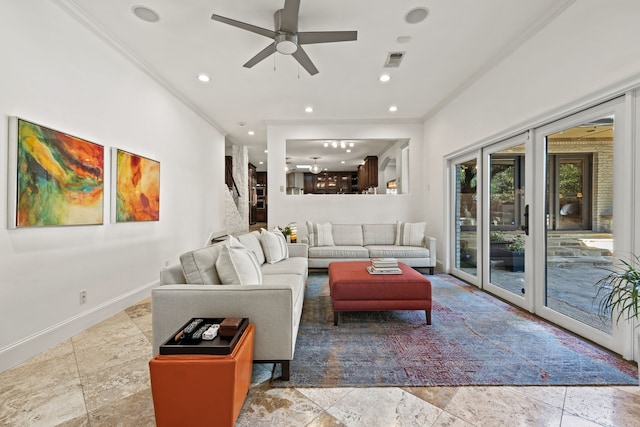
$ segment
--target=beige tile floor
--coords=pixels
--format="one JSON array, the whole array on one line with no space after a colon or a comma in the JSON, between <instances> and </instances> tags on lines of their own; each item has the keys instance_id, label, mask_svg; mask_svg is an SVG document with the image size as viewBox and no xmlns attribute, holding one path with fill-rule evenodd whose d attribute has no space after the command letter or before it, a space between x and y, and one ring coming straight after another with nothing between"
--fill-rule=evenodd
<instances>
[{"instance_id":1,"label":"beige tile floor","mask_svg":"<svg viewBox=\"0 0 640 427\"><path fill-rule=\"evenodd\" d=\"M268 381L272 366L256 364L254 368L253 383L236 426L450 426L454 427L485 426L640 426L640 387L445 387L395 388L271 388ZM150 390L148 364L151 353L151 325L150 300L146 299L9 371L0 374L0 426L155 426L153 406Z\"/></svg>"}]
</instances>

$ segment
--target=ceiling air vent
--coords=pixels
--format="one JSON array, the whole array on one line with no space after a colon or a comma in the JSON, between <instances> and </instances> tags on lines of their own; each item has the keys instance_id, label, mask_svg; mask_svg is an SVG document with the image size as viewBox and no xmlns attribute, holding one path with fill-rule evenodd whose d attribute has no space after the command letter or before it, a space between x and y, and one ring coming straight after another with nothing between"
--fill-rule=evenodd
<instances>
[{"instance_id":1,"label":"ceiling air vent","mask_svg":"<svg viewBox=\"0 0 640 427\"><path fill-rule=\"evenodd\" d=\"M390 52L387 57L384 67L387 68L398 68L405 54L405 52Z\"/></svg>"}]
</instances>

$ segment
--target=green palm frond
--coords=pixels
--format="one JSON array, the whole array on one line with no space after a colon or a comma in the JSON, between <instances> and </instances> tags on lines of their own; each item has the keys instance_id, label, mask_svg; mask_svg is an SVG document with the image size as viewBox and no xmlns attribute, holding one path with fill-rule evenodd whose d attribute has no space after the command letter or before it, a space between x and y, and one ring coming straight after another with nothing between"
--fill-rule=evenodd
<instances>
[{"instance_id":1,"label":"green palm frond","mask_svg":"<svg viewBox=\"0 0 640 427\"><path fill-rule=\"evenodd\" d=\"M602 297L599 303L599 311L603 314L612 314L618 312L616 322L623 318L626 320L639 317L640 275L640 271L638 267L640 264L640 256L634 256L631 261L619 259L621 265L617 268L607 269L608 274L595 283L597 290L596 298Z\"/></svg>"}]
</instances>

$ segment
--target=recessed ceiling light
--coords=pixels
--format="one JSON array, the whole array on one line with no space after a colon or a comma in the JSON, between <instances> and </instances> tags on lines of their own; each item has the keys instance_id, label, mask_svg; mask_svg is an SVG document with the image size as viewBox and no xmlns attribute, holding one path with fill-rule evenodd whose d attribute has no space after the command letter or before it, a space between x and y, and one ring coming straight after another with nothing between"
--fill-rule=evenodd
<instances>
[{"instance_id":1,"label":"recessed ceiling light","mask_svg":"<svg viewBox=\"0 0 640 427\"><path fill-rule=\"evenodd\" d=\"M259 162L260 166L261 165L265 163L262 161Z\"/></svg>"},{"instance_id":2,"label":"recessed ceiling light","mask_svg":"<svg viewBox=\"0 0 640 427\"><path fill-rule=\"evenodd\" d=\"M132 11L138 18L144 21L152 23L159 21L159 16L156 12L151 9L144 6L133 6Z\"/></svg>"},{"instance_id":3,"label":"recessed ceiling light","mask_svg":"<svg viewBox=\"0 0 640 427\"><path fill-rule=\"evenodd\" d=\"M207 74L201 73L198 76L198 80L205 83L210 81L210 77Z\"/></svg>"},{"instance_id":4,"label":"recessed ceiling light","mask_svg":"<svg viewBox=\"0 0 640 427\"><path fill-rule=\"evenodd\" d=\"M248 130L248 135L252 135L251 136L255 135L255 132L251 130L249 132Z\"/></svg>"},{"instance_id":5,"label":"recessed ceiling light","mask_svg":"<svg viewBox=\"0 0 640 427\"><path fill-rule=\"evenodd\" d=\"M398 109L398 107L394 105L393 105L389 107L388 111L391 112L396 112Z\"/></svg>"},{"instance_id":6,"label":"recessed ceiling light","mask_svg":"<svg viewBox=\"0 0 640 427\"><path fill-rule=\"evenodd\" d=\"M324 142L323 146L326 148L330 145L329 144L328 142Z\"/></svg>"},{"instance_id":7,"label":"recessed ceiling light","mask_svg":"<svg viewBox=\"0 0 640 427\"><path fill-rule=\"evenodd\" d=\"M345 163L344 159L342 162L341 160L341 164L345 164Z\"/></svg>"},{"instance_id":8,"label":"recessed ceiling light","mask_svg":"<svg viewBox=\"0 0 640 427\"><path fill-rule=\"evenodd\" d=\"M309 106L305 107L305 112L310 113L312 113L314 111L313 107Z\"/></svg>"},{"instance_id":9,"label":"recessed ceiling light","mask_svg":"<svg viewBox=\"0 0 640 427\"><path fill-rule=\"evenodd\" d=\"M264 153L268 153L268 150L264 150Z\"/></svg>"},{"instance_id":10,"label":"recessed ceiling light","mask_svg":"<svg viewBox=\"0 0 640 427\"><path fill-rule=\"evenodd\" d=\"M414 24L419 23L423 21L427 18L429 12L427 8L422 7L418 7L411 10L405 15L405 21L410 24Z\"/></svg>"},{"instance_id":11,"label":"recessed ceiling light","mask_svg":"<svg viewBox=\"0 0 640 427\"><path fill-rule=\"evenodd\" d=\"M386 74L382 74L381 76L380 74L379 81L382 82L386 82L390 81L391 78L390 75Z\"/></svg>"},{"instance_id":12,"label":"recessed ceiling light","mask_svg":"<svg viewBox=\"0 0 640 427\"><path fill-rule=\"evenodd\" d=\"M351 153L352 150L351 149L347 149L346 151L347 153Z\"/></svg>"},{"instance_id":13,"label":"recessed ceiling light","mask_svg":"<svg viewBox=\"0 0 640 427\"><path fill-rule=\"evenodd\" d=\"M354 147L355 143L354 145L354 142L350 142L349 145L349 147Z\"/></svg>"}]
</instances>

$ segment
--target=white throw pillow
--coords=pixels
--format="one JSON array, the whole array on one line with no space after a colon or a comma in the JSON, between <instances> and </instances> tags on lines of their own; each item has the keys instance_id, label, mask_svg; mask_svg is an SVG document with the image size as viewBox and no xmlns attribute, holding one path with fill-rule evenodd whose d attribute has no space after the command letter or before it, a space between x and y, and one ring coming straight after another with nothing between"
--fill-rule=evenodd
<instances>
[{"instance_id":1,"label":"white throw pillow","mask_svg":"<svg viewBox=\"0 0 640 427\"><path fill-rule=\"evenodd\" d=\"M231 248L246 248L246 246L237 238L231 235L230 235L227 240L226 244Z\"/></svg>"},{"instance_id":2,"label":"white throw pillow","mask_svg":"<svg viewBox=\"0 0 640 427\"><path fill-rule=\"evenodd\" d=\"M273 264L288 258L289 256L288 248L285 236L277 228L273 231L269 231L263 228L260 234L260 241L267 263Z\"/></svg>"},{"instance_id":3,"label":"white throw pillow","mask_svg":"<svg viewBox=\"0 0 640 427\"><path fill-rule=\"evenodd\" d=\"M330 223L321 224L313 223L308 222L309 236L310 246L335 246L332 233L332 224Z\"/></svg>"},{"instance_id":4,"label":"white throw pillow","mask_svg":"<svg viewBox=\"0 0 640 427\"><path fill-rule=\"evenodd\" d=\"M222 284L249 285L257 285L262 284L262 272L255 255L251 250L244 248L233 248L223 244L218 258L215 263L217 272Z\"/></svg>"},{"instance_id":5,"label":"white throw pillow","mask_svg":"<svg viewBox=\"0 0 640 427\"><path fill-rule=\"evenodd\" d=\"M399 221L397 223L396 241L395 244L401 246L423 246L426 224L425 222L413 223L407 223Z\"/></svg>"},{"instance_id":6,"label":"white throw pillow","mask_svg":"<svg viewBox=\"0 0 640 427\"><path fill-rule=\"evenodd\" d=\"M218 259L222 248L227 246L226 242L221 242L216 244L185 253L180 256L180 260L185 278L187 284L218 284L222 283L218 275L216 267L216 262Z\"/></svg>"}]
</instances>

